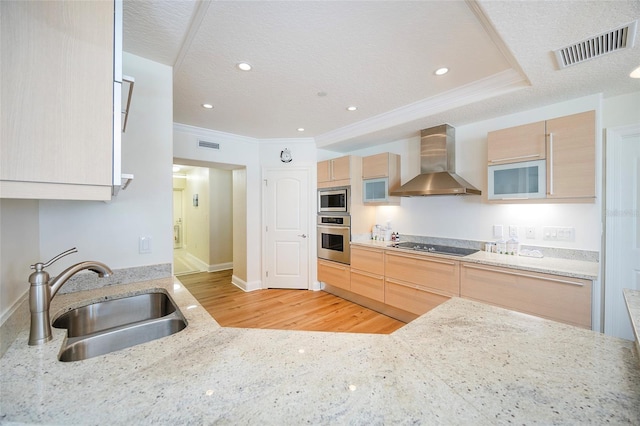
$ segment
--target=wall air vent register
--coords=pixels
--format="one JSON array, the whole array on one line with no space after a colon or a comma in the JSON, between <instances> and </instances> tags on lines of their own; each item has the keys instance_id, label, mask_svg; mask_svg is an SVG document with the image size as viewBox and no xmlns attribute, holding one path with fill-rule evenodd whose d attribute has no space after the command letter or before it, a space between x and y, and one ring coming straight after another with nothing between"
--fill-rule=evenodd
<instances>
[{"instance_id":1,"label":"wall air vent register","mask_svg":"<svg viewBox=\"0 0 640 426\"><path fill-rule=\"evenodd\" d=\"M219 150L220 148L220 144L218 143L199 140L198 142L198 146L199 148L203 148Z\"/></svg>"}]
</instances>

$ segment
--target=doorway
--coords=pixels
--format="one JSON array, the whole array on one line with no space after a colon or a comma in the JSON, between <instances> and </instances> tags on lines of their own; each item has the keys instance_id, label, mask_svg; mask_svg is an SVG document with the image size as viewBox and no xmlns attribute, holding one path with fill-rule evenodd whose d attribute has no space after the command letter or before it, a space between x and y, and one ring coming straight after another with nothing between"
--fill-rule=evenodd
<instances>
[{"instance_id":1,"label":"doorway","mask_svg":"<svg viewBox=\"0 0 640 426\"><path fill-rule=\"evenodd\" d=\"M310 203L309 174L309 169L288 170L273 169L264 171L265 185L263 192L264 205L265 239L264 261L265 269L265 283L264 288L297 289L310 289L310 245L313 239L309 230Z\"/></svg>"},{"instance_id":2,"label":"doorway","mask_svg":"<svg viewBox=\"0 0 640 426\"><path fill-rule=\"evenodd\" d=\"M624 302L623 289L640 290L640 125L631 125L607 130L606 136L605 207L604 218L605 224L604 263L604 332L609 335L634 340L630 319Z\"/></svg>"},{"instance_id":3,"label":"doorway","mask_svg":"<svg viewBox=\"0 0 640 426\"><path fill-rule=\"evenodd\" d=\"M232 184L231 171L220 169L180 164L174 164L173 173L173 216L174 238L174 275L181 275L200 272L211 272L233 268L233 235Z\"/></svg>"}]
</instances>

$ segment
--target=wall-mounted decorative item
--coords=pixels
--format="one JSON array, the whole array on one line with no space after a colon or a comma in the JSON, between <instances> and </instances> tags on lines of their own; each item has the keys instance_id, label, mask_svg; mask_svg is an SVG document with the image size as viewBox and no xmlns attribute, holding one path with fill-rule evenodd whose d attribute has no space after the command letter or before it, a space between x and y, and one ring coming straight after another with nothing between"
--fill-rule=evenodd
<instances>
[{"instance_id":1,"label":"wall-mounted decorative item","mask_svg":"<svg viewBox=\"0 0 640 426\"><path fill-rule=\"evenodd\" d=\"M285 148L285 149L281 151L280 158L282 162L287 163L291 162L292 160L292 156L290 150L287 148Z\"/></svg>"},{"instance_id":2,"label":"wall-mounted decorative item","mask_svg":"<svg viewBox=\"0 0 640 426\"><path fill-rule=\"evenodd\" d=\"M193 197L193 205L194 207L198 207L198 194L194 194Z\"/></svg>"}]
</instances>

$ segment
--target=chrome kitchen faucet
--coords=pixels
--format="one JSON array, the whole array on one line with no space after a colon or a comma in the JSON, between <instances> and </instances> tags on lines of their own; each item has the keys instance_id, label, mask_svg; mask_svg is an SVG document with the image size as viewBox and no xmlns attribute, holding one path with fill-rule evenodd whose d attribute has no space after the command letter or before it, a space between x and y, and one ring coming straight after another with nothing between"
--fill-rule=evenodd
<instances>
[{"instance_id":1,"label":"chrome kitchen faucet","mask_svg":"<svg viewBox=\"0 0 640 426\"><path fill-rule=\"evenodd\" d=\"M70 267L65 270L49 282L50 275L44 269L63 257L70 254L78 252L75 247L59 254L49 261L45 263L38 262L30 267L36 271L29 275L30 286L29 301L31 316L30 334L28 344L31 345L39 345L51 340L52 336L49 311L51 301L60 288L73 276L77 273L83 270L90 270L96 273L101 277L107 277L114 273L108 266L100 262L92 261L81 262Z\"/></svg>"}]
</instances>

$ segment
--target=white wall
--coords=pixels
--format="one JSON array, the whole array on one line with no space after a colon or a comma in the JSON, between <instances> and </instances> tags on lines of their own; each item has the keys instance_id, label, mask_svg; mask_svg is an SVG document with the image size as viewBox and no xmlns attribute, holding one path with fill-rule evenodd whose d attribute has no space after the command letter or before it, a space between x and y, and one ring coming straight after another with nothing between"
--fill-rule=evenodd
<instances>
[{"instance_id":1,"label":"white wall","mask_svg":"<svg viewBox=\"0 0 640 426\"><path fill-rule=\"evenodd\" d=\"M187 252L209 266L209 256L210 225L209 221L211 201L209 195L209 168L198 167L189 171L186 175L186 186L183 192L183 207L185 216L184 221L185 244ZM197 193L198 199L198 205L194 207L193 198Z\"/></svg>"},{"instance_id":2,"label":"white wall","mask_svg":"<svg viewBox=\"0 0 640 426\"><path fill-rule=\"evenodd\" d=\"M603 109L602 124L604 129L627 125L638 123L640 123L640 91L631 93L604 99L603 104Z\"/></svg>"},{"instance_id":3,"label":"white wall","mask_svg":"<svg viewBox=\"0 0 640 426\"><path fill-rule=\"evenodd\" d=\"M198 166L234 169L233 184L234 226L233 249L234 274L243 280L249 288L259 288L261 284L262 242L262 202L261 198L262 188L262 170L267 167L276 168L284 168L288 165L298 167L308 166L311 171L310 178L314 183L316 179L316 149L312 139L276 139L262 140L179 124L174 124L174 161ZM246 219L245 236L241 236L240 232L234 232L240 227L237 216L241 214L239 209L246 209ZM292 153L293 161L287 164L280 162L280 151L288 147ZM198 140L220 143L220 150L214 150L198 147ZM246 277L242 276L242 261L246 262ZM238 186L246 181L245 194ZM244 207L237 197L244 197L246 201ZM247 255L241 261L239 258L245 250Z\"/></svg>"},{"instance_id":4,"label":"white wall","mask_svg":"<svg viewBox=\"0 0 640 426\"><path fill-rule=\"evenodd\" d=\"M393 228L401 234L405 234L484 241L493 241L492 224L515 225L519 227L520 241L525 244L596 251L600 251L601 217L601 188L597 187L597 202L584 204L490 204L481 196L439 196L402 198L399 207L388 206L377 208L376 223L385 223L390 219ZM528 111L456 127L456 172L486 194L487 166L487 132L494 130L581 112L588 110L596 110L597 129L600 129L601 95L593 95ZM406 182L419 172L419 138L415 137L351 153L364 156L386 151L402 155L402 183ZM575 228L575 242L542 241L542 226L570 226ZM601 182L601 132L597 132L596 181ZM525 239L524 227L536 227L536 239Z\"/></svg>"},{"instance_id":5,"label":"white wall","mask_svg":"<svg viewBox=\"0 0 640 426\"><path fill-rule=\"evenodd\" d=\"M79 252L52 266L49 273L55 274L73 262L90 259L104 262L112 268L120 268L167 263L172 263L172 123L173 119L172 90L172 68L125 52L123 56L123 72L136 78L127 129L122 138L122 171L136 175L134 181L109 204L100 202L40 201L40 256L47 259L62 251L75 246ZM138 240L140 236L152 236L152 254L138 254Z\"/></svg>"},{"instance_id":6,"label":"white wall","mask_svg":"<svg viewBox=\"0 0 640 426\"><path fill-rule=\"evenodd\" d=\"M235 188L236 182L234 178L234 197L239 196L244 192L246 207L246 233L244 237L234 234L234 267L241 268L236 259L236 249L240 250L246 246L246 277L241 277L250 287L259 286L261 278L261 220L261 195L260 152L257 140L226 133L189 126L174 124L174 141L173 154L176 162L204 167L228 168L233 169L245 169L244 179L238 182L246 181L246 189L237 193ZM215 150L198 147L198 140L203 140L220 144L220 150ZM234 269L234 276L242 272ZM244 238L244 241L236 241L236 238ZM236 202L234 198L234 208Z\"/></svg>"},{"instance_id":7,"label":"white wall","mask_svg":"<svg viewBox=\"0 0 640 426\"><path fill-rule=\"evenodd\" d=\"M210 210L209 227L210 231L209 252L209 260L208 264L214 266L228 264L233 262L233 215L232 172L228 170L216 169L209 169L209 186Z\"/></svg>"},{"instance_id":8,"label":"white wall","mask_svg":"<svg viewBox=\"0 0 640 426\"><path fill-rule=\"evenodd\" d=\"M39 246L39 209L37 200L24 200L0 199L0 324L4 323L13 306L28 292L29 288L28 278L31 273L30 265L41 261L44 262L50 259L41 258Z\"/></svg>"}]
</instances>

